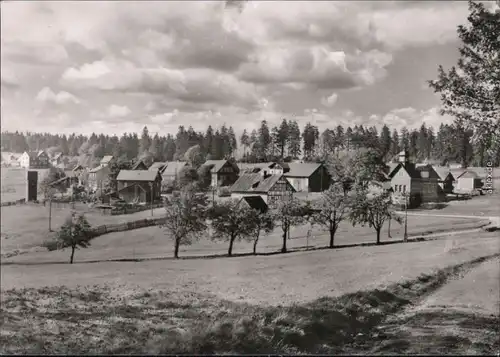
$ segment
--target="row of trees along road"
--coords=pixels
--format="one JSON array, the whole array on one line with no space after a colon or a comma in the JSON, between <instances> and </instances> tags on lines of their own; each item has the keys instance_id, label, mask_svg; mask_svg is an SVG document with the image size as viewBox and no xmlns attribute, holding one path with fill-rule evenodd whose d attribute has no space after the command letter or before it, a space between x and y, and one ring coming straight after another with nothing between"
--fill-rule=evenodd
<instances>
[{"instance_id":1,"label":"row of trees along road","mask_svg":"<svg viewBox=\"0 0 500 357\"><path fill-rule=\"evenodd\" d=\"M209 204L206 190L202 189L197 181L187 183L166 200L164 220L162 227L166 235L174 244L174 257L178 259L180 246L190 244L208 235L212 240L229 242L228 255L232 255L234 244L239 240L253 241L253 253L257 254L257 244L263 234L268 235L276 228L280 228L282 240L281 252L287 252L287 242L290 237L290 228L308 223L322 227L330 236L329 247L333 248L335 244L334 239L339 226L344 221L350 221L353 225L367 225L375 230L377 245L381 240L381 231L385 223L393 219L401 223L401 218L395 214L390 203L390 195L382 189L376 190L372 184L376 184L376 178L381 176L385 166L375 150L364 150L351 155L342 155L331 157L327 163L329 170L335 169L334 181L328 190L324 192L318 200L312 202L295 199L280 201L275 209L265 212L258 211L241 204L239 200L229 199L222 202ZM72 259L77 246L87 247L90 235L88 222L81 216L76 222L73 216L60 230L58 238L62 243L59 247L72 247Z\"/></svg>"}]
</instances>

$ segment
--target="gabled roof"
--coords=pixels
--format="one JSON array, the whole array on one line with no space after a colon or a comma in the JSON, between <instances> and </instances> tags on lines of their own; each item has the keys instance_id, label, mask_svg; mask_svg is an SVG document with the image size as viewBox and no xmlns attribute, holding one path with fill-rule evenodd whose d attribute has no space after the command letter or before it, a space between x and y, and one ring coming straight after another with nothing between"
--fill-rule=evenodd
<instances>
[{"instance_id":1,"label":"gabled roof","mask_svg":"<svg viewBox=\"0 0 500 357\"><path fill-rule=\"evenodd\" d=\"M404 168L411 178L421 178L420 173L416 168L415 164L411 163L405 163L407 164L399 163L397 165L392 171L389 176L392 179L398 171L402 168Z\"/></svg>"},{"instance_id":2,"label":"gabled roof","mask_svg":"<svg viewBox=\"0 0 500 357\"><path fill-rule=\"evenodd\" d=\"M431 165L427 165L425 166L417 167L416 169L419 173L421 178L423 177L422 174L423 172L427 172L429 173L428 178L436 179L440 179L440 177L436 171L435 171Z\"/></svg>"},{"instance_id":3,"label":"gabled roof","mask_svg":"<svg viewBox=\"0 0 500 357\"><path fill-rule=\"evenodd\" d=\"M231 188L231 192L244 192L267 193L284 175L279 174L275 175L270 175L265 178L259 173L247 173L241 175Z\"/></svg>"},{"instance_id":4,"label":"gabled roof","mask_svg":"<svg viewBox=\"0 0 500 357\"><path fill-rule=\"evenodd\" d=\"M254 195L256 196L244 196L240 201L240 203L245 202L249 207L258 211L262 213L266 212L268 210L268 206L262 197L258 195Z\"/></svg>"},{"instance_id":5,"label":"gabled roof","mask_svg":"<svg viewBox=\"0 0 500 357\"><path fill-rule=\"evenodd\" d=\"M113 158L113 156L111 155L107 155L103 157L100 162L102 164L106 164L110 162Z\"/></svg>"},{"instance_id":6,"label":"gabled roof","mask_svg":"<svg viewBox=\"0 0 500 357\"><path fill-rule=\"evenodd\" d=\"M77 164L72 170L72 171L83 170L84 168L81 164Z\"/></svg>"},{"instance_id":7,"label":"gabled roof","mask_svg":"<svg viewBox=\"0 0 500 357\"><path fill-rule=\"evenodd\" d=\"M212 166L211 171L213 173L218 173L221 169L229 160L208 160L201 166ZM235 167L236 167L238 172L239 172L239 169L237 165L235 164L231 164Z\"/></svg>"},{"instance_id":8,"label":"gabled roof","mask_svg":"<svg viewBox=\"0 0 500 357\"><path fill-rule=\"evenodd\" d=\"M247 171L245 172L250 172L254 171L256 172L263 169L268 168L269 168L276 163L273 162L267 162L263 163L238 163L238 166L240 170L240 172Z\"/></svg>"},{"instance_id":9,"label":"gabled roof","mask_svg":"<svg viewBox=\"0 0 500 357\"><path fill-rule=\"evenodd\" d=\"M95 173L101 171L103 169L107 168L106 166L100 165L90 170L89 173Z\"/></svg>"},{"instance_id":10,"label":"gabled roof","mask_svg":"<svg viewBox=\"0 0 500 357\"><path fill-rule=\"evenodd\" d=\"M290 171L286 173L285 174L286 177L305 177L303 178L309 177L319 168L323 165L319 163L289 163L288 165L290 169Z\"/></svg>"},{"instance_id":11,"label":"gabled roof","mask_svg":"<svg viewBox=\"0 0 500 357\"><path fill-rule=\"evenodd\" d=\"M391 162L386 164L388 167L388 174L390 177L390 175L395 168L400 164L398 163Z\"/></svg>"},{"instance_id":12,"label":"gabled roof","mask_svg":"<svg viewBox=\"0 0 500 357\"><path fill-rule=\"evenodd\" d=\"M445 180L448 175L451 175L451 179L453 180L455 179L449 168L445 167L435 167L433 166L434 171L437 173L440 179L441 180Z\"/></svg>"},{"instance_id":13,"label":"gabled roof","mask_svg":"<svg viewBox=\"0 0 500 357\"><path fill-rule=\"evenodd\" d=\"M469 170L465 170L461 175L457 177L457 179L464 178L475 178L473 179L479 178L479 176L476 172Z\"/></svg>"},{"instance_id":14,"label":"gabled roof","mask_svg":"<svg viewBox=\"0 0 500 357\"><path fill-rule=\"evenodd\" d=\"M146 164L141 160L137 161L132 167L131 170L137 170L142 166L146 171L147 167Z\"/></svg>"},{"instance_id":15,"label":"gabled roof","mask_svg":"<svg viewBox=\"0 0 500 357\"><path fill-rule=\"evenodd\" d=\"M163 171L163 170L167 164L166 162L154 162L149 168L149 170L155 171L159 171L161 174Z\"/></svg>"},{"instance_id":16,"label":"gabled roof","mask_svg":"<svg viewBox=\"0 0 500 357\"><path fill-rule=\"evenodd\" d=\"M158 172L147 170L120 170L120 171L117 177L117 181L135 181L152 182L156 180L158 173Z\"/></svg>"},{"instance_id":17,"label":"gabled roof","mask_svg":"<svg viewBox=\"0 0 500 357\"><path fill-rule=\"evenodd\" d=\"M167 162L163 172L162 173L163 176L173 176L179 173L181 169L188 165L187 162L181 161L174 161L172 162Z\"/></svg>"}]
</instances>

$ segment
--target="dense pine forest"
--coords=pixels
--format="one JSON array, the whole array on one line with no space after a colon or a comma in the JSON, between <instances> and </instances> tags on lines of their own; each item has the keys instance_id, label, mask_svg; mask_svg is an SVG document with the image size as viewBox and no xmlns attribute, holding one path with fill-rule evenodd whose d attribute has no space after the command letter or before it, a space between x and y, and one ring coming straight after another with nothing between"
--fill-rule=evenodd
<instances>
[{"instance_id":1,"label":"dense pine forest","mask_svg":"<svg viewBox=\"0 0 500 357\"><path fill-rule=\"evenodd\" d=\"M403 128L399 131L385 126L379 132L376 127L355 126L346 128L340 125L334 128L327 129L320 133L317 126L308 123L301 129L296 121L283 119L279 126L271 127L266 121L262 121L259 130L245 131L238 137L231 126L223 126L219 128L208 127L205 133L196 131L191 127L180 126L177 133L164 136L150 134L146 126L140 135L136 133L124 133L121 137L93 133L90 137L74 134L68 136L45 133L17 132L5 132L1 134L1 151L19 153L29 150L45 150L49 152L61 152L67 156L78 156L88 158L88 165L95 165L100 157L107 155L130 160L139 158L148 161L163 161L182 160L189 148L197 146L204 159L218 159L234 157L244 162L259 162L282 159L286 161L300 158L310 161L322 160L325 156L348 150L357 150L361 148L377 149L389 161L405 147L415 161L427 160L443 165L453 162L461 163L467 166L484 166L488 160L498 167L500 162L500 150L491 148L499 147L493 142L499 138L490 137L472 141L473 132L464 130L460 126L443 124L437 129L423 125L418 129L410 130Z\"/></svg>"}]
</instances>

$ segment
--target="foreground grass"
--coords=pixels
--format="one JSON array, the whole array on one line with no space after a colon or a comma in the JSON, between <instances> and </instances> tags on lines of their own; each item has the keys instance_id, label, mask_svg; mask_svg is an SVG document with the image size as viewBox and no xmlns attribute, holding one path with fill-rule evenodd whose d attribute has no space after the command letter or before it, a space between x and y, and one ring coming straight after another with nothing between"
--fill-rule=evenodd
<instances>
[{"instance_id":1,"label":"foreground grass","mask_svg":"<svg viewBox=\"0 0 500 357\"><path fill-rule=\"evenodd\" d=\"M0 353L15 353L30 354L39 353L76 354L89 353L120 354L143 353L153 354L178 353L212 354L231 353L325 353L332 354L365 349L367 344L377 333L375 328L389 315L393 314L441 287L450 279L487 260L490 256L472 260L465 263L440 270L431 275L421 275L416 279L393 284L382 290L361 291L336 297L324 297L308 303L286 306L264 307L221 300L211 295L181 294L162 291L148 291L129 295L119 294L109 287L90 287L70 290L62 287L11 290L3 292L1 309L2 327L0 338Z\"/></svg>"}]
</instances>

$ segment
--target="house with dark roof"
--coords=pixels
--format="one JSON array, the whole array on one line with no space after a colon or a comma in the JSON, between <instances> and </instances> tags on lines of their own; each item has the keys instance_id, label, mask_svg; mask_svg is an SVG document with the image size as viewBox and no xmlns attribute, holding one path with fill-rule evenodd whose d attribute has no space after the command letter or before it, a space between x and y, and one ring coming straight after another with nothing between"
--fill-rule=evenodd
<instances>
[{"instance_id":1,"label":"house with dark roof","mask_svg":"<svg viewBox=\"0 0 500 357\"><path fill-rule=\"evenodd\" d=\"M164 168L163 166L163 171L161 174L163 183L175 181L174 180L178 177L180 171L184 168L188 166L189 166L187 162L181 161L174 161L170 162L166 162Z\"/></svg>"},{"instance_id":2,"label":"house with dark roof","mask_svg":"<svg viewBox=\"0 0 500 357\"><path fill-rule=\"evenodd\" d=\"M252 209L254 209L261 213L266 213L269 207L268 206L262 197L258 195L253 195L255 196L246 196L242 197L238 204L238 205L242 205Z\"/></svg>"},{"instance_id":3,"label":"house with dark roof","mask_svg":"<svg viewBox=\"0 0 500 357\"><path fill-rule=\"evenodd\" d=\"M471 170L466 170L456 178L456 191L469 193L473 191L481 188L483 184L482 180L476 172Z\"/></svg>"},{"instance_id":4,"label":"house with dark roof","mask_svg":"<svg viewBox=\"0 0 500 357\"><path fill-rule=\"evenodd\" d=\"M145 163L141 160L138 160L131 168L131 170L148 170L148 168Z\"/></svg>"},{"instance_id":5,"label":"house with dark roof","mask_svg":"<svg viewBox=\"0 0 500 357\"><path fill-rule=\"evenodd\" d=\"M25 168L40 169L46 169L50 167L50 159L48 155L45 151L41 150L42 151L25 151L19 159L20 166Z\"/></svg>"},{"instance_id":6,"label":"house with dark roof","mask_svg":"<svg viewBox=\"0 0 500 357\"><path fill-rule=\"evenodd\" d=\"M270 208L274 208L279 201L291 199L296 191L284 175L282 174L273 175L262 172L255 173L245 173L241 175L231 187L231 198L242 198L248 196L260 196Z\"/></svg>"},{"instance_id":7,"label":"house with dark roof","mask_svg":"<svg viewBox=\"0 0 500 357\"><path fill-rule=\"evenodd\" d=\"M216 187L229 186L234 184L238 178L239 173L240 171L238 165L232 160L208 160L201 166L206 166L210 167L211 179L211 186Z\"/></svg>"},{"instance_id":8,"label":"house with dark roof","mask_svg":"<svg viewBox=\"0 0 500 357\"><path fill-rule=\"evenodd\" d=\"M454 189L454 186L455 178L453 174L448 167L440 167L432 166L435 172L438 174L439 178L438 183L444 193L452 193Z\"/></svg>"},{"instance_id":9,"label":"house with dark roof","mask_svg":"<svg viewBox=\"0 0 500 357\"><path fill-rule=\"evenodd\" d=\"M116 179L117 183L117 195L122 199L128 202L145 203L150 203L151 200L155 201L160 199L162 178L159 172L147 170L120 170L120 171Z\"/></svg>"},{"instance_id":10,"label":"house with dark roof","mask_svg":"<svg viewBox=\"0 0 500 357\"><path fill-rule=\"evenodd\" d=\"M293 163L283 164L288 166L284 173L285 176L297 192L321 192L327 189L330 185L331 178L325 166L320 163Z\"/></svg>"},{"instance_id":11,"label":"house with dark roof","mask_svg":"<svg viewBox=\"0 0 500 357\"><path fill-rule=\"evenodd\" d=\"M390 172L388 176L390 180L392 189L395 195L409 195L409 199L408 203L410 207L416 207L425 202L434 202L441 201L444 197L444 193L439 184L440 177L431 165L421 166L417 167L415 164L410 162L408 152L404 151L399 154L399 164Z\"/></svg>"},{"instance_id":12,"label":"house with dark roof","mask_svg":"<svg viewBox=\"0 0 500 357\"><path fill-rule=\"evenodd\" d=\"M160 174L163 174L165 167L166 169L167 163L165 162L154 162L148 169L148 170L160 172Z\"/></svg>"}]
</instances>

